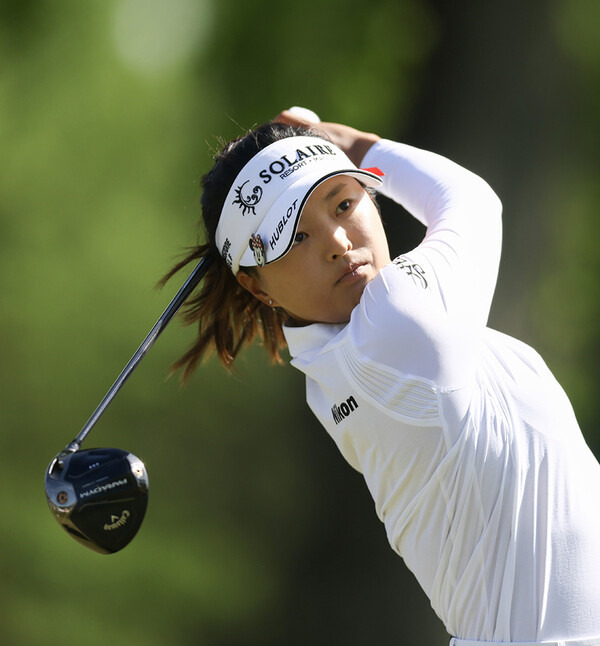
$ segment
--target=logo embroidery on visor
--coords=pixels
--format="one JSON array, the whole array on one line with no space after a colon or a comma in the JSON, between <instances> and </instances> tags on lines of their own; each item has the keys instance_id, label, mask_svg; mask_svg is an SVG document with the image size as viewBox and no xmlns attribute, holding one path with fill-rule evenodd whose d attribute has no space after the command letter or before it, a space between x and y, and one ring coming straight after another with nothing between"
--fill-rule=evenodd
<instances>
[{"instance_id":1,"label":"logo embroidery on visor","mask_svg":"<svg viewBox=\"0 0 600 646\"><path fill-rule=\"evenodd\" d=\"M265 247L263 242L259 234L252 234L252 235L249 241L249 245L254 254L254 258L256 263L258 267L264 267L266 263L265 251Z\"/></svg>"},{"instance_id":2,"label":"logo embroidery on visor","mask_svg":"<svg viewBox=\"0 0 600 646\"><path fill-rule=\"evenodd\" d=\"M226 238L222 249L221 254L230 269L232 268L232 259L230 251L231 246L231 242L229 238Z\"/></svg>"},{"instance_id":3,"label":"logo embroidery on visor","mask_svg":"<svg viewBox=\"0 0 600 646\"><path fill-rule=\"evenodd\" d=\"M245 216L248 211L255 215L256 214L255 207L262 197L263 193L263 189L258 185L254 186L251 193L243 193L244 186L251 180L247 180L240 186L235 189L236 197L232 204L239 204L243 215Z\"/></svg>"}]
</instances>

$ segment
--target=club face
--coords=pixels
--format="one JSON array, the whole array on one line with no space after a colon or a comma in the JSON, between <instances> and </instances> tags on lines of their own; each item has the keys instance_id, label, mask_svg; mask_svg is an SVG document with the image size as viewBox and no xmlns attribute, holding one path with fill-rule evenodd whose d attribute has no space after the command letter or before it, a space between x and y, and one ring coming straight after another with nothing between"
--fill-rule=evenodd
<instances>
[{"instance_id":1,"label":"club face","mask_svg":"<svg viewBox=\"0 0 600 646\"><path fill-rule=\"evenodd\" d=\"M149 483L146 468L142 461L134 455L124 450L113 448L91 448L68 453L63 451L54 458L47 469L45 480L46 495L50 509L61 526L76 540L94 551L105 554L117 552L128 544L136 534L143 520L148 502Z\"/></svg>"}]
</instances>

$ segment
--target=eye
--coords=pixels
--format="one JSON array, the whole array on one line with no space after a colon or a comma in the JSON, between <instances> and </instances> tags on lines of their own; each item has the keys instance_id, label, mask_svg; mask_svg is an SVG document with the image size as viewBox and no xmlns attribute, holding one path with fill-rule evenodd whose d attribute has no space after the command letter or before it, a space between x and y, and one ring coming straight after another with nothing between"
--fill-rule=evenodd
<instances>
[{"instance_id":1,"label":"eye","mask_svg":"<svg viewBox=\"0 0 600 646\"><path fill-rule=\"evenodd\" d=\"M301 232L297 232L294 238L293 244L295 245L299 244L305 240L308 237L306 233Z\"/></svg>"},{"instance_id":2,"label":"eye","mask_svg":"<svg viewBox=\"0 0 600 646\"><path fill-rule=\"evenodd\" d=\"M336 211L336 215L338 215L346 211L350 208L351 204L350 200L344 200L337 206Z\"/></svg>"}]
</instances>

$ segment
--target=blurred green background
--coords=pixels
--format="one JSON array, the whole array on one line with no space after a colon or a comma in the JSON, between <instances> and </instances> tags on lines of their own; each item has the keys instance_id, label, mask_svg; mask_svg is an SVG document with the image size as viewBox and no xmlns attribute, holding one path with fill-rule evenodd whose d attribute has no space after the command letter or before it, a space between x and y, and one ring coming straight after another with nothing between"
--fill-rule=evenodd
<instances>
[{"instance_id":1,"label":"blurred green background","mask_svg":"<svg viewBox=\"0 0 600 646\"><path fill-rule=\"evenodd\" d=\"M271 369L257 347L247 353L236 375L227 376L213 360L200 370L187 389L167 377L169 364L188 346L193 333L174 321L97 425L87 445L115 445L135 452L147 463L151 482L150 506L144 525L132 544L114 556L100 556L79 546L58 527L47 509L42 480L47 463L78 431L181 283L156 291L153 285L197 234L199 177L210 168L212 151L225 140L295 104L311 107L327 120L340 121L445 154L485 177L501 196L505 211L504 254L491 324L539 348L570 394L590 447L600 455L598 388L599 171L600 5L596 0L508 0L483 3L473 0L339 0L284 3L267 0L3 0L0 4L0 410L4 512L0 540L0 638L3 645L204 645L447 644L447 635L412 577L388 546L362 479L346 465L304 404L302 375L287 367ZM421 231L391 204L383 204L393 249L397 253L417 243Z\"/></svg>"}]
</instances>

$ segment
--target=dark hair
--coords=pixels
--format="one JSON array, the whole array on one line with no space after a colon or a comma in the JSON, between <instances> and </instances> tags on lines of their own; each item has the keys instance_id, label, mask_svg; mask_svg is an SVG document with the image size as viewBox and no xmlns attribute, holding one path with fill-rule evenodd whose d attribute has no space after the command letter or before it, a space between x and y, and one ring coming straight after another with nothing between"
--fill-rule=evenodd
<instances>
[{"instance_id":1,"label":"dark hair","mask_svg":"<svg viewBox=\"0 0 600 646\"><path fill-rule=\"evenodd\" d=\"M173 370L183 369L182 380L187 380L204 356L214 351L224 366L230 370L240 350L259 336L273 363L281 363L280 350L287 347L281 326L287 315L262 303L241 286L217 250L215 236L222 208L230 188L238 174L247 162L262 149L279 140L290 137L304 135L324 137L323 133L304 128L293 127L285 124L271 122L260 126L241 137L225 144L215 158L214 166L202 179L201 205L204 241L189 249L188 254L163 277L159 284L164 285L174 274L189 264L209 254L214 258L200 287L183 307L183 319L186 324L196 324L198 328L197 338L185 354L173 364ZM240 271L253 271L241 267Z\"/></svg>"}]
</instances>

